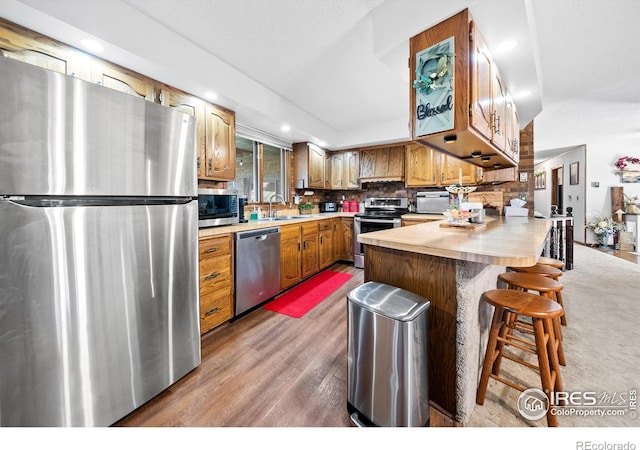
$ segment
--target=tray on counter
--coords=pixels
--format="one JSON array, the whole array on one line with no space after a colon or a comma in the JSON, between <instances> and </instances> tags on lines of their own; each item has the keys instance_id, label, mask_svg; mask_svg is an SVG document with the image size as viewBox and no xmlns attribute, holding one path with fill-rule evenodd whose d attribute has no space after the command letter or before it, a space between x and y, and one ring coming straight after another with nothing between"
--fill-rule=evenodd
<instances>
[{"instance_id":1,"label":"tray on counter","mask_svg":"<svg viewBox=\"0 0 640 450\"><path fill-rule=\"evenodd\" d=\"M464 223L452 223L446 222L448 223L440 223L439 226L441 228L456 229L460 229L470 231L468 230L474 231L486 227L486 223L472 223L468 222Z\"/></svg>"}]
</instances>

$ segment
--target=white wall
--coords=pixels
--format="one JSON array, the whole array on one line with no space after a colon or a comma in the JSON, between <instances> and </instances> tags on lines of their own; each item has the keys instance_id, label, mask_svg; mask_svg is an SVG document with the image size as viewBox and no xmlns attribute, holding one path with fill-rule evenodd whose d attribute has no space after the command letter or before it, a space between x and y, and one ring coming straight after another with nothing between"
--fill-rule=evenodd
<instances>
[{"instance_id":1,"label":"white wall","mask_svg":"<svg viewBox=\"0 0 640 450\"><path fill-rule=\"evenodd\" d=\"M588 197L586 194L587 179L586 146L581 145L569 151L558 156L543 162L534 166L534 172L544 167L546 174L546 188L542 189L534 190L534 202L536 210L546 216L549 216L551 211L551 190L552 170L562 166L563 204L563 214L566 214L566 207L573 207L574 225L574 241L578 242L585 243L585 234L586 206L588 203ZM578 184L574 185L570 185L570 165L578 161Z\"/></svg>"},{"instance_id":2,"label":"white wall","mask_svg":"<svg viewBox=\"0 0 640 450\"><path fill-rule=\"evenodd\" d=\"M611 216L611 188L622 186L625 194L631 196L640 195L640 183L622 183L620 175L616 174L615 162L621 157L625 156L640 157L640 147L635 150L618 150L612 151L605 142L594 142L587 145L582 145L569 152L543 162L534 166L534 171L545 166L547 173L547 189L534 191L534 199L536 210L548 216L550 212L551 200L551 168L564 164L564 206L573 206L575 219L574 232L574 238L577 242L596 243L594 235L590 230L583 231L584 226L589 220L598 215ZM579 185L575 186L569 185L569 164L575 161L580 161ZM580 152L584 153L584 157L580 158ZM582 210L583 198L585 202ZM571 195L571 201L567 198ZM582 220L580 224L578 217Z\"/></svg>"}]
</instances>

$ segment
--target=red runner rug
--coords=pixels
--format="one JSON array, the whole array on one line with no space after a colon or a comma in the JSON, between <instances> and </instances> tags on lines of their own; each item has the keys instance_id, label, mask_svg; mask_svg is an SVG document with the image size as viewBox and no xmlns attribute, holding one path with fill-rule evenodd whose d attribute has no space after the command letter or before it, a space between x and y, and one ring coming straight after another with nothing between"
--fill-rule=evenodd
<instances>
[{"instance_id":1,"label":"red runner rug","mask_svg":"<svg viewBox=\"0 0 640 450\"><path fill-rule=\"evenodd\" d=\"M340 272L325 270L271 301L264 306L265 309L269 310L296 318L300 318L317 305L352 277L352 275Z\"/></svg>"}]
</instances>

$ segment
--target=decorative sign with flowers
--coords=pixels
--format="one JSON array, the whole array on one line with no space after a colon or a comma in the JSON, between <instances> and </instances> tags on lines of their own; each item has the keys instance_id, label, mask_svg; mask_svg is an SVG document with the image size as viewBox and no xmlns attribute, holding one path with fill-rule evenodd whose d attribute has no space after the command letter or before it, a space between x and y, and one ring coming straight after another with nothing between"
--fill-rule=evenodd
<instances>
[{"instance_id":1,"label":"decorative sign with flowers","mask_svg":"<svg viewBox=\"0 0 640 450\"><path fill-rule=\"evenodd\" d=\"M616 173L622 175L622 183L631 183L640 182L640 158L627 156L625 156L618 159L615 164L616 168Z\"/></svg>"},{"instance_id":2,"label":"decorative sign with flowers","mask_svg":"<svg viewBox=\"0 0 640 450\"><path fill-rule=\"evenodd\" d=\"M416 136L421 136L454 128L454 36L415 54L416 66L415 72L416 78L413 82L416 99Z\"/></svg>"},{"instance_id":3,"label":"decorative sign with flowers","mask_svg":"<svg viewBox=\"0 0 640 450\"><path fill-rule=\"evenodd\" d=\"M611 217L606 217L598 215L586 224L595 234L597 240L601 247L607 246L610 239L615 233L624 230L624 223L615 222Z\"/></svg>"},{"instance_id":4,"label":"decorative sign with flowers","mask_svg":"<svg viewBox=\"0 0 640 450\"><path fill-rule=\"evenodd\" d=\"M636 195L632 197L624 193L623 194L624 204L627 214L640 214L640 197Z\"/></svg>"}]
</instances>

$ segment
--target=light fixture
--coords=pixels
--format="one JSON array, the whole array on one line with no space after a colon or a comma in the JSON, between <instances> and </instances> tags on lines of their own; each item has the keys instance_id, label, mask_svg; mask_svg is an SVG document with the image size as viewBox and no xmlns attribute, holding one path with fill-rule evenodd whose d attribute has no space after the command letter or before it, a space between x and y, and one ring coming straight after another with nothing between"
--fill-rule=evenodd
<instances>
[{"instance_id":1,"label":"light fixture","mask_svg":"<svg viewBox=\"0 0 640 450\"><path fill-rule=\"evenodd\" d=\"M478 150L476 150L471 152L471 157L473 158L477 158L482 156L482 152Z\"/></svg>"},{"instance_id":2,"label":"light fixture","mask_svg":"<svg viewBox=\"0 0 640 450\"><path fill-rule=\"evenodd\" d=\"M486 162L490 161L491 157L489 156L482 156L481 159L481 161Z\"/></svg>"},{"instance_id":3,"label":"light fixture","mask_svg":"<svg viewBox=\"0 0 640 450\"><path fill-rule=\"evenodd\" d=\"M216 100L218 97L219 96L215 93L210 91L205 93L205 98L209 100Z\"/></svg>"},{"instance_id":4,"label":"light fixture","mask_svg":"<svg viewBox=\"0 0 640 450\"><path fill-rule=\"evenodd\" d=\"M493 168L497 169L502 167L502 164L498 163L494 163L496 164L493 164Z\"/></svg>"},{"instance_id":5,"label":"light fixture","mask_svg":"<svg viewBox=\"0 0 640 450\"><path fill-rule=\"evenodd\" d=\"M457 136L455 135L446 135L448 136L444 136L444 139L443 137L445 143L451 143L456 142L457 138Z\"/></svg>"},{"instance_id":6,"label":"light fixture","mask_svg":"<svg viewBox=\"0 0 640 450\"><path fill-rule=\"evenodd\" d=\"M100 53L104 51L104 49L103 45L96 41L91 39L84 39L80 41L82 42L81 43L84 47L90 51Z\"/></svg>"},{"instance_id":7,"label":"light fixture","mask_svg":"<svg viewBox=\"0 0 640 450\"><path fill-rule=\"evenodd\" d=\"M286 132L290 131L291 127L289 125L285 124L284 123L281 127L281 130L285 132Z\"/></svg>"}]
</instances>

